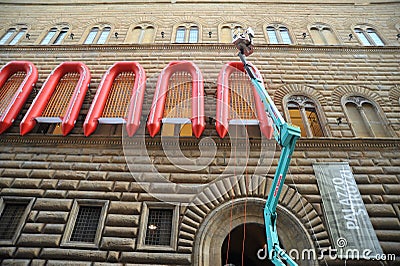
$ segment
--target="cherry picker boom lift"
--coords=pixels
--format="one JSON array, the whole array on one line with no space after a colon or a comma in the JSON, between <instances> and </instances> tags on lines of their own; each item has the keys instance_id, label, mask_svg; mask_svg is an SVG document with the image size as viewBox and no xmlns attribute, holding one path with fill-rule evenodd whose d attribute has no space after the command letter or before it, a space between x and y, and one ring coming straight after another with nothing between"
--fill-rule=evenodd
<instances>
[{"instance_id":1,"label":"cherry picker boom lift","mask_svg":"<svg viewBox=\"0 0 400 266\"><path fill-rule=\"evenodd\" d=\"M265 111L273 121L274 137L282 149L279 161L264 209L264 218L266 233L268 258L276 265L286 265L284 261L289 265L297 265L295 261L280 247L279 243L278 234L276 226L277 218L276 210L279 198L286 176L290 162L295 146L297 140L301 135L300 128L289 124L285 121L267 92L262 81L256 75L249 64L247 64L246 57L253 53L253 45L252 41L254 34L253 29L249 28L243 33L240 33L233 37L233 42L240 51L238 55L243 64L245 70L263 103Z\"/></svg>"}]
</instances>

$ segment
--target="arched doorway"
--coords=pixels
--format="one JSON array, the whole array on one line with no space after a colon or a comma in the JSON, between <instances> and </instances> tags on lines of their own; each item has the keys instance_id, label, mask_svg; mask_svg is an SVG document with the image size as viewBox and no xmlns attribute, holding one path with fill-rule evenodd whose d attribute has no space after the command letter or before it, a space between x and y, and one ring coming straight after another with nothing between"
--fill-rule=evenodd
<instances>
[{"instance_id":1,"label":"arched doorway","mask_svg":"<svg viewBox=\"0 0 400 266\"><path fill-rule=\"evenodd\" d=\"M233 202L226 202L211 211L202 222L198 230L195 238L193 258L193 265L204 266L225 266L222 262L223 254L222 249L224 242L232 228L239 228L245 222L244 211L246 205L246 223L251 224L264 225L263 210L265 203L264 199L247 197L247 199L243 198L234 199ZM278 219L277 228L282 246L288 250L294 249L301 250L315 248L312 239L298 218L284 207L279 204L277 208ZM318 265L318 261L298 261L298 265L314 266ZM260 229L253 227L252 235ZM268 261L264 261L263 265L267 265ZM240 266L241 264L241 254L240 256ZM253 264L244 264L248 266ZM263 231L262 235L266 235ZM240 235L240 228L239 233L235 233Z\"/></svg>"},{"instance_id":2,"label":"arched doorway","mask_svg":"<svg viewBox=\"0 0 400 266\"><path fill-rule=\"evenodd\" d=\"M259 266L274 265L267 260L263 260L259 259L257 255L260 248L264 246L266 242L266 238L264 225L256 223L249 223L245 224L242 224L233 229L226 237L221 248L221 265L233 265L237 266L242 265L242 256L243 258L243 266Z\"/></svg>"}]
</instances>

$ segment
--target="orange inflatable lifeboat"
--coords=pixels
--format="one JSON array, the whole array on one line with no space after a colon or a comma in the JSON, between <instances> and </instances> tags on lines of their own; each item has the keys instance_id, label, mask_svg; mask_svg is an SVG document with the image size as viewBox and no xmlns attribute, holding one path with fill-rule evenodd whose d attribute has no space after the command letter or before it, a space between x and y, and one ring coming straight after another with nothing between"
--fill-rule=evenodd
<instances>
[{"instance_id":1,"label":"orange inflatable lifeboat","mask_svg":"<svg viewBox=\"0 0 400 266\"><path fill-rule=\"evenodd\" d=\"M38 72L33 63L26 61L11 61L4 66L0 71L0 134L9 128L21 110L38 79Z\"/></svg>"},{"instance_id":2,"label":"orange inflatable lifeboat","mask_svg":"<svg viewBox=\"0 0 400 266\"><path fill-rule=\"evenodd\" d=\"M73 128L76 122L90 82L91 78L90 72L87 66L81 62L63 62L53 70L43 85L40 91L20 124L20 134L24 135L31 131L35 126L36 122L43 123L61 123L61 131L65 137Z\"/></svg>"},{"instance_id":3,"label":"orange inflatable lifeboat","mask_svg":"<svg viewBox=\"0 0 400 266\"><path fill-rule=\"evenodd\" d=\"M96 130L98 123L113 124L117 124L126 123L126 128L129 136L133 136L139 127L146 84L146 76L145 71L139 63L135 62L116 62L104 75L98 88L95 96L85 120L83 127L85 136L89 136Z\"/></svg>"},{"instance_id":4,"label":"orange inflatable lifeboat","mask_svg":"<svg viewBox=\"0 0 400 266\"><path fill-rule=\"evenodd\" d=\"M184 119L189 119L192 125L192 130L195 136L198 138L200 137L205 128L204 103L204 86L202 74L200 70L193 62L187 61L172 61L162 71L158 79L154 96L147 123L147 126L150 136L154 137L159 132L164 115L164 109L168 92L170 79L173 74L181 72L188 72L191 77L191 113L190 117L181 117Z\"/></svg>"},{"instance_id":5,"label":"orange inflatable lifeboat","mask_svg":"<svg viewBox=\"0 0 400 266\"><path fill-rule=\"evenodd\" d=\"M216 119L216 130L221 138L224 138L228 131L229 125L230 123L249 124L259 124L260 130L269 140L273 134L272 119L268 118L261 101L260 97L256 97L258 94L251 82L245 74L245 70L242 62L227 62L221 70L218 77L217 94ZM241 110L235 110L231 103L232 91L240 96L236 98L248 99L244 104L239 102L235 103L239 108ZM250 64L249 64L256 74L258 79L264 82L257 68ZM252 102L254 101L255 117L251 118L254 114L250 107ZM249 95L241 95L244 91L246 94L249 92L246 86L251 86L252 89ZM242 113L242 109L249 109L246 113ZM240 105L247 105L245 108ZM233 78L232 80L232 75L237 75ZM231 113L235 111L235 115ZM255 119L259 121L254 122ZM240 71L239 75L236 74Z\"/></svg>"}]
</instances>

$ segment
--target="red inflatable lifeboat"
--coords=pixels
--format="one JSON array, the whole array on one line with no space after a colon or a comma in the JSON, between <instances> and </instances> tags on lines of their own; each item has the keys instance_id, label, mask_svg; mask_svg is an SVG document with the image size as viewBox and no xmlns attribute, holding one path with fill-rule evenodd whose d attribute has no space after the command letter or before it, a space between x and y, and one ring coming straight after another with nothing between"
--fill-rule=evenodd
<instances>
[{"instance_id":1,"label":"red inflatable lifeboat","mask_svg":"<svg viewBox=\"0 0 400 266\"><path fill-rule=\"evenodd\" d=\"M95 96L85 120L83 127L85 136L89 136L96 130L98 123L111 124L117 124L126 123L126 128L129 136L133 136L139 127L145 90L146 80L146 76L145 71L139 63L135 62L116 62L104 75L98 88Z\"/></svg>"},{"instance_id":2,"label":"red inflatable lifeboat","mask_svg":"<svg viewBox=\"0 0 400 266\"><path fill-rule=\"evenodd\" d=\"M158 133L161 128L162 121L164 117L164 112L171 76L176 73L183 72L183 73L188 72L191 77L191 114L187 115L190 117L182 117L181 121L188 119L192 126L192 131L197 138L200 137L205 128L204 103L204 89L203 78L200 70L193 62L187 61L172 61L163 70L159 76L150 112L147 123L147 126L150 136L154 137ZM178 109L177 113L179 113Z\"/></svg>"},{"instance_id":3,"label":"red inflatable lifeboat","mask_svg":"<svg viewBox=\"0 0 400 266\"><path fill-rule=\"evenodd\" d=\"M64 136L68 134L73 128L77 119L91 79L90 71L86 65L80 62L63 62L53 70L43 85L39 93L33 102L30 108L20 124L20 134L24 135L31 131L35 126L36 122L43 123L61 123L61 131Z\"/></svg>"},{"instance_id":4,"label":"red inflatable lifeboat","mask_svg":"<svg viewBox=\"0 0 400 266\"><path fill-rule=\"evenodd\" d=\"M259 124L260 130L269 140L273 134L272 120L268 118L260 98L253 96L258 95L255 88L245 74L243 63L239 62L227 62L221 70L218 77L217 94L216 121L216 130L221 138L224 138L228 131L229 125L231 123L246 124ZM250 64L250 65L260 80L263 81L261 75L256 67ZM236 102L232 101L233 95L231 93L237 94L240 102ZM250 95L240 95L244 91L246 94L250 91ZM254 113L251 107L253 101L255 111ZM250 85L252 90L247 90ZM244 109L246 113L242 113ZM244 100L240 100L241 97ZM230 112L236 112L233 114ZM234 104L237 106L232 106Z\"/></svg>"},{"instance_id":5,"label":"red inflatable lifeboat","mask_svg":"<svg viewBox=\"0 0 400 266\"><path fill-rule=\"evenodd\" d=\"M38 72L33 63L26 61L11 61L4 66L0 71L0 134L9 128L21 110L38 79Z\"/></svg>"}]
</instances>

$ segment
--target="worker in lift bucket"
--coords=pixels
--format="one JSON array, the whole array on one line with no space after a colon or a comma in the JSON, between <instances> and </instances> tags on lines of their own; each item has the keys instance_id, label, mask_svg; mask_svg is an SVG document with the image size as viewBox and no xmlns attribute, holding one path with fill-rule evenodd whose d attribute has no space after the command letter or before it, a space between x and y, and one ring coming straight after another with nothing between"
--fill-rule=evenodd
<instances>
[{"instance_id":1,"label":"worker in lift bucket","mask_svg":"<svg viewBox=\"0 0 400 266\"><path fill-rule=\"evenodd\" d=\"M252 55L253 51L253 45L254 31L250 27L244 32L238 32L234 34L232 43L238 48L240 52L246 56Z\"/></svg>"}]
</instances>

